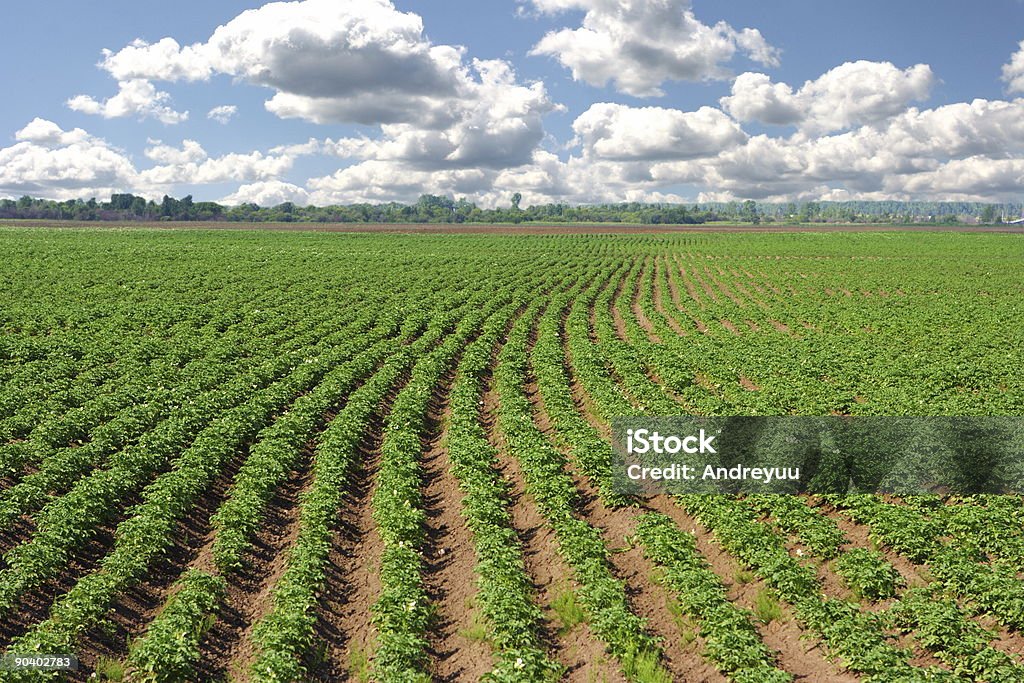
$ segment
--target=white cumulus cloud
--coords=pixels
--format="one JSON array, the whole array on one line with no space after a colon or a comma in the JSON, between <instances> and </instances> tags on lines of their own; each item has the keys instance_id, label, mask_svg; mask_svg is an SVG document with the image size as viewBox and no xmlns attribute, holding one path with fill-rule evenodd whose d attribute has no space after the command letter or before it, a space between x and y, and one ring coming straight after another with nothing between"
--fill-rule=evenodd
<instances>
[{"instance_id":1,"label":"white cumulus cloud","mask_svg":"<svg viewBox=\"0 0 1024 683\"><path fill-rule=\"evenodd\" d=\"M144 78L173 81L209 79L213 74L225 74L278 91L266 106L282 117L300 117L319 122L353 122L370 124L420 120L424 104L435 110L448 98L456 97L465 78L461 48L432 45L424 35L422 20L417 14L399 12L389 0L306 0L302 2L276 2L246 11L216 29L207 41L183 47L170 37L149 45L139 40L117 52L107 51L101 66L117 79ZM443 117L444 112L434 111L434 117Z\"/></svg>"},{"instance_id":2,"label":"white cumulus cloud","mask_svg":"<svg viewBox=\"0 0 1024 683\"><path fill-rule=\"evenodd\" d=\"M0 149L0 196L15 196L28 195L62 200L96 196L100 197L134 188L136 180L136 171L130 159L121 151L79 129L65 131L53 121L37 118L15 134L16 144Z\"/></svg>"},{"instance_id":3,"label":"white cumulus cloud","mask_svg":"<svg viewBox=\"0 0 1024 683\"><path fill-rule=\"evenodd\" d=\"M240 186L237 191L219 200L219 203L230 206L252 203L262 207L272 207L288 202L302 206L309 204L309 194L304 188L285 182L277 180L261 181Z\"/></svg>"},{"instance_id":4,"label":"white cumulus cloud","mask_svg":"<svg viewBox=\"0 0 1024 683\"><path fill-rule=\"evenodd\" d=\"M662 96L661 86L667 81L695 81L726 78L731 74L726 66L739 50L764 66L778 66L780 52L770 45L756 28L737 30L725 22L708 25L697 19L688 0L531 0L536 9L544 13L555 13L570 9L584 10L585 14L580 28L565 28L548 33L534 47L531 54L552 56L572 72L574 79L599 87L612 83L616 89L634 96Z\"/></svg>"},{"instance_id":5,"label":"white cumulus cloud","mask_svg":"<svg viewBox=\"0 0 1024 683\"><path fill-rule=\"evenodd\" d=\"M664 159L689 159L714 156L725 149L743 143L747 136L731 118L718 109L707 107L691 112L655 107L636 108L618 104L601 103L593 105L573 122L573 129L587 154L607 160Z\"/></svg>"},{"instance_id":6,"label":"white cumulus cloud","mask_svg":"<svg viewBox=\"0 0 1024 683\"><path fill-rule=\"evenodd\" d=\"M99 101L87 95L78 95L67 100L67 106L73 110L110 119L135 116L140 119L153 118L165 124L178 124L188 119L188 112L178 112L169 106L170 95L162 91L158 91L150 81L139 78L119 81L117 94L103 101Z\"/></svg>"},{"instance_id":7,"label":"white cumulus cloud","mask_svg":"<svg viewBox=\"0 0 1024 683\"><path fill-rule=\"evenodd\" d=\"M226 124L237 115L238 109L237 105L220 105L211 109L207 114L207 118L222 124Z\"/></svg>"},{"instance_id":8,"label":"white cumulus cloud","mask_svg":"<svg viewBox=\"0 0 1024 683\"><path fill-rule=\"evenodd\" d=\"M794 124L807 134L816 135L884 121L905 111L911 102L927 99L936 78L928 65L921 64L902 70L887 62L862 61L844 63L815 80L807 81L798 91L783 83L773 83L767 75L755 73L742 73L733 83L732 94L721 100L722 108L741 121L756 121L778 125Z\"/></svg>"},{"instance_id":9,"label":"white cumulus cloud","mask_svg":"<svg viewBox=\"0 0 1024 683\"><path fill-rule=\"evenodd\" d=\"M1013 54L1010 61L1002 67L1002 78L1007 84L1007 91L1011 93L1024 93L1024 41L1021 41L1018 51Z\"/></svg>"},{"instance_id":10,"label":"white cumulus cloud","mask_svg":"<svg viewBox=\"0 0 1024 683\"><path fill-rule=\"evenodd\" d=\"M291 170L297 155L285 153L277 154L254 151L247 153L230 153L217 157L210 157L198 142L191 140L184 140L180 149L160 143L146 149L146 156L159 164L140 172L139 179L143 185L151 187L164 187L188 184L211 184L232 181L244 182L272 180Z\"/></svg>"},{"instance_id":11,"label":"white cumulus cloud","mask_svg":"<svg viewBox=\"0 0 1024 683\"><path fill-rule=\"evenodd\" d=\"M107 52L102 64L115 78L201 80L224 74L277 91L266 103L267 110L282 118L297 118L318 123L355 123L380 126L380 137L339 141L332 150L351 157L399 164L394 175L401 177L406 167L415 171L475 168L503 168L528 162L545 135L541 117L557 108L542 83L519 84L510 64L502 60L465 60L463 48L430 43L425 34L422 19L414 13L398 11L389 0L306 0L299 2L277 2L246 11L216 29L207 41L183 47L170 38L151 44L137 41L118 52Z\"/></svg>"}]
</instances>

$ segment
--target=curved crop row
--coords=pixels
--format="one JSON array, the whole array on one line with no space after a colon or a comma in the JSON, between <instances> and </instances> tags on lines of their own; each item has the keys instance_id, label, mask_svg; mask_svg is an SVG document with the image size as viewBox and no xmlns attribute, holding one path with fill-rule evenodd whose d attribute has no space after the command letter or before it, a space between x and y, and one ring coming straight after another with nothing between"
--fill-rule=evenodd
<instances>
[{"instance_id":1,"label":"curved crop row","mask_svg":"<svg viewBox=\"0 0 1024 683\"><path fill-rule=\"evenodd\" d=\"M942 539L943 524L935 519L930 519L911 507L888 503L873 495L852 495L848 496L828 497L828 501L845 510L855 521L869 525L871 537L920 564L927 564L930 574L951 594L966 601L976 613L988 613L1010 629L1024 630L1024 584L1017 577L1015 567L998 564L985 565L986 556L975 545L946 545Z\"/></svg>"},{"instance_id":2,"label":"curved crop row","mask_svg":"<svg viewBox=\"0 0 1024 683\"><path fill-rule=\"evenodd\" d=\"M486 307L469 313L459 323L456 329L414 367L409 383L397 396L386 421L376 488L371 503L373 516L383 543L380 565L381 593L371 609L378 636L377 648L373 658L373 670L378 678L385 681L429 680L426 665L426 634L431 622L433 610L423 582L423 548L426 541L426 518L422 503L422 469L419 461L427 423L427 413L433 393L444 375L493 310L508 301L508 293L499 292Z\"/></svg>"},{"instance_id":3,"label":"curved crop row","mask_svg":"<svg viewBox=\"0 0 1024 683\"><path fill-rule=\"evenodd\" d=\"M558 680L563 668L550 659L538 635L544 615L533 600L533 588L525 569L520 542L513 527L508 505L508 485L496 471L497 451L490 443L481 422L480 406L483 387L482 379L518 305L514 305L487 321L479 338L465 349L450 396L451 415L446 442L452 473L459 482L463 495L462 512L473 535L478 589L475 600L482 614L498 659L497 665L486 679L498 682Z\"/></svg>"},{"instance_id":4,"label":"curved crop row","mask_svg":"<svg viewBox=\"0 0 1024 683\"><path fill-rule=\"evenodd\" d=\"M99 466L114 453L135 443L162 420L170 418L186 401L205 402L207 396L215 396L223 391L223 384L254 363L307 347L312 342L320 338L322 326L314 326L311 331L293 330L290 337L271 336L267 339L266 352L242 366L234 366L217 362L207 366L192 368L191 377L186 381L123 411L110 421L96 428L87 443L56 450L42 460L37 471L25 476L14 486L0 493L0 529L20 515L33 512L46 501L48 496L70 486L90 470ZM354 333L364 329L370 318L366 315L363 320L346 328Z\"/></svg>"},{"instance_id":5,"label":"curved crop row","mask_svg":"<svg viewBox=\"0 0 1024 683\"><path fill-rule=\"evenodd\" d=\"M559 552L571 568L578 586L577 596L589 615L591 629L604 641L630 680L645 681L670 680L670 676L660 664L660 652L654 640L646 633L643 620L629 609L623 584L612 575L605 546L598 530L574 514L578 504L578 493L571 478L564 470L565 460L534 423L533 408L523 392L528 368L527 340L528 332L541 312L544 301L536 301L514 325L500 354L494 376L500 404L498 415L499 426L511 455L520 462L525 476L527 490L535 499L540 510L557 536Z\"/></svg>"},{"instance_id":6,"label":"curved crop row","mask_svg":"<svg viewBox=\"0 0 1024 683\"><path fill-rule=\"evenodd\" d=\"M896 569L878 551L861 548L842 549L847 539L834 521L808 505L800 497L785 495L753 495L745 499L746 503L759 512L769 517L781 530L798 538L803 545L815 555L825 560L834 560L833 568L847 586L858 596L876 600L893 597L904 582Z\"/></svg>"},{"instance_id":7,"label":"curved crop row","mask_svg":"<svg viewBox=\"0 0 1024 683\"><path fill-rule=\"evenodd\" d=\"M45 506L37 518L37 530L30 539L9 551L5 557L8 567L0 573L0 614L9 611L24 592L38 586L61 570L74 550L93 536L100 525L118 513L120 504L134 488L140 486L168 460L210 429L211 423L216 424L239 410L238 406L259 387L264 386L293 369L297 361L297 352L282 356L232 380L218 392L196 401L152 432L133 449L120 453L108 468L78 481L69 493ZM364 345L374 341L374 335L366 335L334 348L314 360L299 363L298 377L309 375L309 384L316 383L329 369L331 363L348 357ZM395 330L383 325L375 334L386 337ZM270 384L269 392L288 384ZM229 411L219 418L215 417L223 410Z\"/></svg>"},{"instance_id":8,"label":"curved crop row","mask_svg":"<svg viewBox=\"0 0 1024 683\"><path fill-rule=\"evenodd\" d=\"M917 668L908 664L908 654L890 645L877 616L860 612L855 604L825 597L814 572L798 563L786 550L780 537L758 521L750 509L728 496L719 495L681 496L680 503L704 525L712 531L723 547L753 571L778 593L781 598L793 606L800 621L809 629L818 634L847 668L876 680L926 681L942 674L934 670Z\"/></svg>"},{"instance_id":9,"label":"curved crop row","mask_svg":"<svg viewBox=\"0 0 1024 683\"><path fill-rule=\"evenodd\" d=\"M665 582L672 590L684 611L700 620L700 636L705 640L705 654L721 672L737 683L782 683L793 680L793 676L775 666L773 654L764 644L751 619L750 613L736 606L728 599L725 587L697 550L693 536L679 529L669 517L656 513L646 513L640 520L635 533L647 556L663 569Z\"/></svg>"},{"instance_id":10,"label":"curved crop row","mask_svg":"<svg viewBox=\"0 0 1024 683\"><path fill-rule=\"evenodd\" d=\"M249 400L219 416L196 436L191 446L178 457L172 469L159 477L145 490L142 501L117 528L114 549L101 561L99 569L85 576L65 595L56 602L49 617L11 645L9 651L27 653L68 651L72 649L77 636L101 619L116 595L142 578L152 562L171 545L177 523L207 487L230 456L249 439L255 437L272 419L275 414L311 388L339 362L343 363L353 349L340 345L309 363L299 363L286 378L254 393ZM365 372L364 365L357 360L350 365L341 365L335 372Z\"/></svg>"}]
</instances>

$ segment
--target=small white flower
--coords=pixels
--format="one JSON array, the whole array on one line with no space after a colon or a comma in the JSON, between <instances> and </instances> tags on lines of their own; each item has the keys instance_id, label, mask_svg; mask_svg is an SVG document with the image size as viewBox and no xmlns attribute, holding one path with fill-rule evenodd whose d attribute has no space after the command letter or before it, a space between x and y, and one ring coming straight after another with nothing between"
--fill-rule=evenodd
<instances>
[{"instance_id":1,"label":"small white flower","mask_svg":"<svg viewBox=\"0 0 1024 683\"><path fill-rule=\"evenodd\" d=\"M525 667L525 663L523 659L520 657L518 657L515 662L515 665L514 665L516 669L522 669Z\"/></svg>"}]
</instances>

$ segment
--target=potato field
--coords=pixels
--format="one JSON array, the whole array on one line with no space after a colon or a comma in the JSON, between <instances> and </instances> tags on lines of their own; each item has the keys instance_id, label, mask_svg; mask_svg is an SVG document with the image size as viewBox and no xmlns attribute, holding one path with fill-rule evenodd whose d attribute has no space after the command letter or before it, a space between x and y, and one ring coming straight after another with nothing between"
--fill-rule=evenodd
<instances>
[{"instance_id":1,"label":"potato field","mask_svg":"<svg viewBox=\"0 0 1024 683\"><path fill-rule=\"evenodd\" d=\"M1024 415L1024 235L955 233L573 234L409 234L25 228L0 230L0 646L7 655L76 655L77 672L0 671L0 680L229 681L738 681L1024 681L1024 502L1013 495L623 496L611 485L613 417L637 415Z\"/></svg>"}]
</instances>

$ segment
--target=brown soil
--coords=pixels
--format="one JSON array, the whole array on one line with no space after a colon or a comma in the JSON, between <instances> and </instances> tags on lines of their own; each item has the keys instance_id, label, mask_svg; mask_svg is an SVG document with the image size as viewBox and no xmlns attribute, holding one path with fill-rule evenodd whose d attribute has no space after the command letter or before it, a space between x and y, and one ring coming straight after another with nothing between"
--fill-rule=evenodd
<instances>
[{"instance_id":1,"label":"brown soil","mask_svg":"<svg viewBox=\"0 0 1024 683\"><path fill-rule=\"evenodd\" d=\"M522 546L525 567L535 590L536 603L547 613L541 636L549 647L552 658L567 668L567 680L573 681L600 680L619 681L623 680L615 665L610 663L602 645L584 622L567 633L560 632L556 626L557 616L550 608L557 596L574 588L574 583L566 578L572 574L557 552L557 538L532 499L526 494L525 479L519 462L510 455L496 427L499 403L497 394L487 376L483 404L483 420L492 444L498 451L499 470L510 485L510 509L513 525Z\"/></svg>"},{"instance_id":2,"label":"brown soil","mask_svg":"<svg viewBox=\"0 0 1024 683\"><path fill-rule=\"evenodd\" d=\"M1011 631L1005 627L998 624L994 618L987 616L983 616L975 620L985 628L997 634L996 637L991 643L992 647L1017 657L1018 662L1024 662L1024 633Z\"/></svg>"},{"instance_id":3,"label":"brown soil","mask_svg":"<svg viewBox=\"0 0 1024 683\"><path fill-rule=\"evenodd\" d=\"M755 625L766 646L777 654L777 663L779 667L795 675L798 680L819 683L829 683L835 681L852 682L860 679L829 659L823 651L823 646L817 638L808 635L798 624L790 606L780 602L783 618L765 625L755 620ZM665 496L656 496L648 500L650 507L673 518L680 528L694 533L698 550L727 588L730 600L745 609L752 609L756 595L769 589L763 581L755 577L744 583L737 580L741 573L741 568L737 561L721 549L710 534L692 517Z\"/></svg>"},{"instance_id":4,"label":"brown soil","mask_svg":"<svg viewBox=\"0 0 1024 683\"><path fill-rule=\"evenodd\" d=\"M679 626L669 609L672 599L665 589L653 580L655 568L643 555L641 549L629 542L635 531L640 509L614 509L606 506L591 483L577 470L570 455L562 450L566 457L568 473L572 476L580 497L580 511L584 519L601 531L610 553L609 557L614 575L625 584L631 609L647 620L649 632L662 643L665 664L676 680L693 681L711 681L724 680L716 670L694 654L693 647L684 646ZM585 416L592 427L606 439L610 436L610 426L580 410L586 395L573 370L570 357L566 356L566 371L578 411ZM539 428L554 439L552 424L541 397L531 382L526 391L534 408L534 420Z\"/></svg>"},{"instance_id":5,"label":"brown soil","mask_svg":"<svg viewBox=\"0 0 1024 683\"><path fill-rule=\"evenodd\" d=\"M384 418L401 386L391 391L364 433L338 518L338 527L332 538L328 559L325 584L318 607L315 637L323 646L323 658L311 671L312 680L327 683L332 681L347 680L353 660L362 656L370 658L376 640L370 610L380 592L379 568L382 544L373 519L370 504L376 485L376 474L379 467Z\"/></svg>"},{"instance_id":6,"label":"brown soil","mask_svg":"<svg viewBox=\"0 0 1024 683\"><path fill-rule=\"evenodd\" d=\"M443 445L450 417L450 408L447 398L453 379L450 375L437 389L428 414L429 438L424 440L423 463L425 488L424 492L428 545L424 552L426 563L425 588L437 610L437 622L429 634L435 680L446 681L476 680L493 668L490 646L483 640L470 638L464 635L473 624L474 614L472 604L477 591L475 582L471 580L475 563L473 536L460 512L462 495L458 482L449 469L448 453Z\"/></svg>"},{"instance_id":7,"label":"brown soil","mask_svg":"<svg viewBox=\"0 0 1024 683\"><path fill-rule=\"evenodd\" d=\"M665 309L662 300L663 295L661 282L663 277L661 259L655 261L653 292L653 302L655 309L678 336L688 336L688 334L679 324ZM675 296L678 297L678 292Z\"/></svg>"},{"instance_id":8,"label":"brown soil","mask_svg":"<svg viewBox=\"0 0 1024 683\"><path fill-rule=\"evenodd\" d=\"M705 266L704 270L708 280L712 286L717 288L722 294L738 307L744 308L747 304L737 296L734 292L715 276L709 268ZM720 270L719 268L719 275L725 275Z\"/></svg>"},{"instance_id":9,"label":"brown soil","mask_svg":"<svg viewBox=\"0 0 1024 683\"><path fill-rule=\"evenodd\" d=\"M31 627L48 617L52 605L75 585L80 578L98 569L102 560L114 546L116 528L127 518L129 511L140 502L140 490L135 490L125 497L110 520L95 527L95 532L86 543L71 550L67 564L59 575L26 592L8 615L0 615L0 649L12 640L23 634ZM28 527L18 527L25 531Z\"/></svg>"},{"instance_id":10,"label":"brown soil","mask_svg":"<svg viewBox=\"0 0 1024 683\"><path fill-rule=\"evenodd\" d=\"M675 260L681 277L688 294L693 301L702 307L705 306L692 279L689 275L686 269L676 257Z\"/></svg>"},{"instance_id":11,"label":"brown soil","mask_svg":"<svg viewBox=\"0 0 1024 683\"><path fill-rule=\"evenodd\" d=\"M97 569L102 558L108 553L114 542L114 530L117 524L109 524L100 527L95 535L85 544L76 548L72 554L70 560L59 576L46 581L41 585L24 593L10 612L0 617L0 649L4 648L14 639L22 635L37 623L46 619L53 604L73 587L79 579Z\"/></svg>"},{"instance_id":12,"label":"brown soil","mask_svg":"<svg viewBox=\"0 0 1024 683\"><path fill-rule=\"evenodd\" d=\"M321 232L461 234L532 234L661 234L684 233L795 233L816 232L820 233L869 232L952 232L975 233L1024 233L1024 229L1019 226L934 226L917 225L903 226L862 224L850 225L822 225L804 226L782 225L763 226L691 225L672 226L668 225L652 226L593 224L539 225L530 224L508 225L402 224L277 223L241 223L210 221L194 222L149 222L143 221L121 222L83 222L69 221L4 219L0 225L24 228L123 229L130 228L172 230L192 229L219 230L312 231Z\"/></svg>"},{"instance_id":13,"label":"brown soil","mask_svg":"<svg viewBox=\"0 0 1024 683\"><path fill-rule=\"evenodd\" d=\"M927 585L930 581L926 571L923 567L916 565L906 558L886 548L876 548L874 543L869 539L869 529L865 526L854 522L848 517L829 505L823 504L816 509L833 520L849 542L848 547L875 549L882 553L886 560L891 563L903 578L908 587L919 587Z\"/></svg>"},{"instance_id":14,"label":"brown soil","mask_svg":"<svg viewBox=\"0 0 1024 683\"><path fill-rule=\"evenodd\" d=\"M0 554L5 554L11 549L18 545L27 541L35 532L35 523L31 516L27 515L21 515L8 526L0 532ZM0 570L6 569L8 565L5 560L0 559Z\"/></svg>"},{"instance_id":15,"label":"brown soil","mask_svg":"<svg viewBox=\"0 0 1024 683\"><path fill-rule=\"evenodd\" d=\"M293 546L299 531L299 500L312 481L312 461L314 450L311 442L304 448L297 467L282 486L278 488L265 513L263 523L253 542L251 551L246 553L244 569L226 575L228 586L227 597L212 628L205 634L200 644L201 658L196 670L203 680L217 680L230 675L231 680L244 681L249 679L249 669L257 654L250 637L252 626L272 609L271 592L286 568L287 550ZM196 562L196 568L208 570L213 567L203 566L213 558L201 553Z\"/></svg>"},{"instance_id":16,"label":"brown soil","mask_svg":"<svg viewBox=\"0 0 1024 683\"><path fill-rule=\"evenodd\" d=\"M82 639L79 654L81 666L80 673L87 674L93 670L98 656L122 661L128 654L128 643L143 634L151 622L162 610L171 594L176 581L188 568L202 566L206 568L212 566L211 550L213 538L210 519L226 497L233 479L248 456L251 447L247 446L237 451L204 495L200 496L186 517L178 523L172 547L152 568L143 582L129 589L115 601L110 612L112 617L105 628L92 629Z\"/></svg>"},{"instance_id":17,"label":"brown soil","mask_svg":"<svg viewBox=\"0 0 1024 683\"><path fill-rule=\"evenodd\" d=\"M651 278L653 274L650 267L650 260L646 260L637 279L635 287L631 293L631 297L630 301L631 309L638 323L645 331L652 342L656 344L663 343L657 334L653 325L647 317L640 304L643 288L643 284L647 278Z\"/></svg>"},{"instance_id":18,"label":"brown soil","mask_svg":"<svg viewBox=\"0 0 1024 683\"><path fill-rule=\"evenodd\" d=\"M740 335L739 329L737 327L734 323L727 319L722 319L719 321L723 327L730 332L735 335Z\"/></svg>"},{"instance_id":19,"label":"brown soil","mask_svg":"<svg viewBox=\"0 0 1024 683\"><path fill-rule=\"evenodd\" d=\"M741 374L739 377L739 383L745 390L750 391L759 391L760 387L749 378L745 375Z\"/></svg>"}]
</instances>

